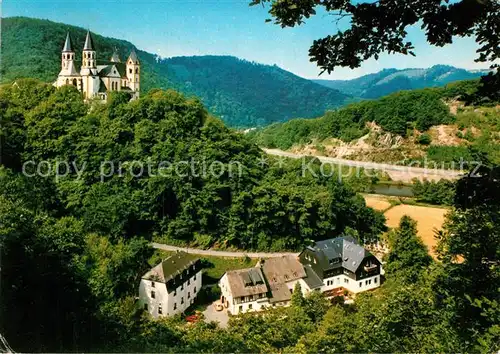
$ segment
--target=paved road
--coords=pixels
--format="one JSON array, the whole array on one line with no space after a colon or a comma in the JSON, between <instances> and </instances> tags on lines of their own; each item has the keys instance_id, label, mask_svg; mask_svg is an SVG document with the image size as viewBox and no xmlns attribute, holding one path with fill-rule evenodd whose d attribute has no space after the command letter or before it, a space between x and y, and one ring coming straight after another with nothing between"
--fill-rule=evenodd
<instances>
[{"instance_id":1,"label":"paved road","mask_svg":"<svg viewBox=\"0 0 500 354\"><path fill-rule=\"evenodd\" d=\"M322 162L346 166L357 167L361 167L366 169L379 170L386 172L392 180L399 181L410 182L414 178L434 180L445 179L456 179L463 175L463 172L452 170L447 170L439 168L430 168L413 167L398 165L359 161L349 160L323 156L314 156ZM293 158L298 159L308 155L298 154L284 151L277 149L267 149L263 148L262 150L271 155Z\"/></svg>"},{"instance_id":2,"label":"paved road","mask_svg":"<svg viewBox=\"0 0 500 354\"><path fill-rule=\"evenodd\" d=\"M152 243L152 246L157 249L168 251L183 251L189 253L200 255L212 256L225 257L239 257L262 258L279 257L287 255L292 255L296 256L299 253L289 253L285 252L280 253L250 252L236 252L226 251L204 250L192 248L187 248L179 247L156 243Z\"/></svg>"}]
</instances>

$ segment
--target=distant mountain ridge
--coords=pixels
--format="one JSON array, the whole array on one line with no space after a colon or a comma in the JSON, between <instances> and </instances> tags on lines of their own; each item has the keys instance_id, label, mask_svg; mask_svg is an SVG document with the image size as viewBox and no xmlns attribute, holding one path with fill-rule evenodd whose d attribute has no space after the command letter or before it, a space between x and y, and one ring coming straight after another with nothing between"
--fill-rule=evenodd
<instances>
[{"instance_id":1,"label":"distant mountain ridge","mask_svg":"<svg viewBox=\"0 0 500 354\"><path fill-rule=\"evenodd\" d=\"M98 61L110 58L115 47L123 60L133 48L137 51L142 67L141 87L144 92L154 88L166 89L171 88L190 96L198 96L212 113L222 118L231 127L256 127L289 120L297 117L310 118L323 115L326 110L337 108L353 100L350 96L297 76L278 67L254 63L229 56L176 57L162 60L156 55L139 50L130 42L101 36L93 33L97 53ZM81 51L86 33L85 29L51 21L21 17L3 18L2 25L2 66L0 70L1 82L10 82L18 78L29 77L51 82L55 80L60 70L60 60L61 50L68 30L70 31L75 45L76 61L81 61Z\"/></svg>"},{"instance_id":2,"label":"distant mountain ridge","mask_svg":"<svg viewBox=\"0 0 500 354\"><path fill-rule=\"evenodd\" d=\"M378 98L400 90L405 90L418 89L428 87L439 87L455 81L476 79L488 72L488 70L467 70L445 65L436 65L426 69L422 68L406 69L385 69L377 73L365 75L355 79L349 80L312 80L315 82L330 88L336 89L346 94L368 99Z\"/></svg>"}]
</instances>

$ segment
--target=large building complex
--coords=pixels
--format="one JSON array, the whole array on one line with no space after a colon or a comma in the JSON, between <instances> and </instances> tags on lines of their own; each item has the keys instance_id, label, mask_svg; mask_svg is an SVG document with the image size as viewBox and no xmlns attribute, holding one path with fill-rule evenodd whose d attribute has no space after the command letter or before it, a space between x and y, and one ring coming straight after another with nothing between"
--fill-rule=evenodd
<instances>
[{"instance_id":1,"label":"large building complex","mask_svg":"<svg viewBox=\"0 0 500 354\"><path fill-rule=\"evenodd\" d=\"M346 291L354 294L376 288L380 286L381 263L377 258L360 245L352 237L341 237L317 242L314 246L305 248L298 257L292 256L286 256L262 260L253 268L225 272L219 283L221 290L221 303L231 314L237 314L249 311L257 311L269 306L285 306L289 305L295 285L299 283L304 294L314 291L322 292L325 296L330 297L342 294Z\"/></svg>"},{"instance_id":2,"label":"large building complex","mask_svg":"<svg viewBox=\"0 0 500 354\"><path fill-rule=\"evenodd\" d=\"M65 43L62 50L62 54L61 70L54 85L60 87L67 85L75 86L82 93L85 100L98 99L96 100L106 101L108 97L108 93L114 91L125 91L130 93L133 100L139 97L140 89L141 66L136 51L132 51L126 62L122 62L117 52L115 51L109 62L98 64L97 53L91 33L88 30L82 53L82 61L80 69L78 70L75 58L75 52L70 34L68 32Z\"/></svg>"}]
</instances>

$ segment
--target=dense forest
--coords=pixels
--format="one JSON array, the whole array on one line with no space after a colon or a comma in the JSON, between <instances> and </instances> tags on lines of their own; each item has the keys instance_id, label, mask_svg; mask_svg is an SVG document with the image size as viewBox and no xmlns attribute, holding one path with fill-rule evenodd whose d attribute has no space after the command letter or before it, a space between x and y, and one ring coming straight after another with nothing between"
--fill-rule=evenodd
<instances>
[{"instance_id":1,"label":"dense forest","mask_svg":"<svg viewBox=\"0 0 500 354\"><path fill-rule=\"evenodd\" d=\"M161 59L155 55L143 51L137 50L142 66L141 88L144 93L153 88L174 89L187 95L199 97L210 112L222 118L225 123L233 127L254 127L287 120L296 117L318 117L328 110L338 107L353 99L349 96L299 77L276 66L263 65L227 56L176 57L168 59ZM83 46L86 30L77 27L43 20L25 18L7 18L2 20L2 64L0 75L3 84L19 78L35 78L48 82L54 82L60 70L60 53L68 29L76 47L76 61L80 63L81 53L79 49ZM114 48L117 48L122 60L126 59L134 45L126 41L109 38L94 34L94 39L97 50L98 61L107 61L111 56Z\"/></svg>"},{"instance_id":2,"label":"dense forest","mask_svg":"<svg viewBox=\"0 0 500 354\"><path fill-rule=\"evenodd\" d=\"M476 79L485 74L490 70L476 71L473 72L446 65L435 65L427 69L384 69L376 73L365 75L355 79L347 80L312 80L322 85L339 90L344 93L363 98L370 99L378 98L403 90L421 89L428 87L437 87L444 86L449 83L457 81Z\"/></svg>"},{"instance_id":3,"label":"dense forest","mask_svg":"<svg viewBox=\"0 0 500 354\"><path fill-rule=\"evenodd\" d=\"M496 106L498 101L482 96L479 81L462 81L439 88L429 88L418 90L401 91L379 99L354 103L334 111L326 112L324 116L316 119L296 119L282 123L278 123L249 132L249 137L260 146L287 150L294 146L314 143L319 144L325 140L334 138L344 142L351 142L362 137L370 132L369 124L374 123L384 132L407 139L412 139L420 150L424 151L424 158L445 166L459 166L462 161L478 161L478 155L500 164L500 137L498 133L500 126L499 112ZM431 144L431 138L427 132L433 126L451 124L456 127L456 135L463 143L449 146L438 144ZM383 162L414 163L424 159L410 157L404 161L398 159L391 161L389 155L382 155ZM464 106L458 108L454 115L446 102L459 102ZM407 150L416 149L409 146ZM398 149L392 149L393 153Z\"/></svg>"},{"instance_id":4,"label":"dense forest","mask_svg":"<svg viewBox=\"0 0 500 354\"><path fill-rule=\"evenodd\" d=\"M263 153L243 135L233 132L208 113L198 99L187 99L175 91L154 90L132 103L125 94L113 94L107 104L86 105L73 87L58 89L35 80L20 80L0 88L1 145L0 226L2 273L0 330L15 350L22 352L44 351L145 352L312 352L473 351L490 352L497 349L500 337L499 275L498 178L496 169L484 169L482 178L466 179L456 185L455 206L440 237L440 262L433 261L416 235L414 222L407 218L389 236L391 251L387 259L387 281L379 291L359 296L354 305L332 304L317 294L304 298L296 290L291 308L270 311L267 316L248 315L232 320L227 330L205 322L187 326L181 317L153 321L134 304L139 278L148 268L152 251L148 244L154 236L199 245L269 250L296 249L311 241L348 233L365 243L375 242L384 230L384 217L367 206L353 188L366 181L321 177L316 159L307 160L311 173L304 175L299 161L279 163L264 159ZM216 160L219 173L202 173L204 166L212 166ZM242 164L237 173L229 173L236 160ZM141 171L139 162L147 162L148 168ZM161 160L172 163L160 168Z\"/></svg>"}]
</instances>

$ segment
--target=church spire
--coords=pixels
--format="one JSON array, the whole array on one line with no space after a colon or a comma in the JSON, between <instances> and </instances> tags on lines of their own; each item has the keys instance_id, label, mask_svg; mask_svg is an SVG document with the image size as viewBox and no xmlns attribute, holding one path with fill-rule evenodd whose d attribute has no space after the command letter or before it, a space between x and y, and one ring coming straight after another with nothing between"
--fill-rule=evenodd
<instances>
[{"instance_id":1,"label":"church spire","mask_svg":"<svg viewBox=\"0 0 500 354\"><path fill-rule=\"evenodd\" d=\"M86 36L86 38L83 50L94 51L94 45L93 40L89 29Z\"/></svg>"},{"instance_id":2,"label":"church spire","mask_svg":"<svg viewBox=\"0 0 500 354\"><path fill-rule=\"evenodd\" d=\"M111 62L116 63L120 63L121 61L121 60L116 47L115 46L113 54L110 60Z\"/></svg>"},{"instance_id":3,"label":"church spire","mask_svg":"<svg viewBox=\"0 0 500 354\"><path fill-rule=\"evenodd\" d=\"M69 32L68 30L66 40L62 51L65 52L73 52L72 43L71 37Z\"/></svg>"}]
</instances>

